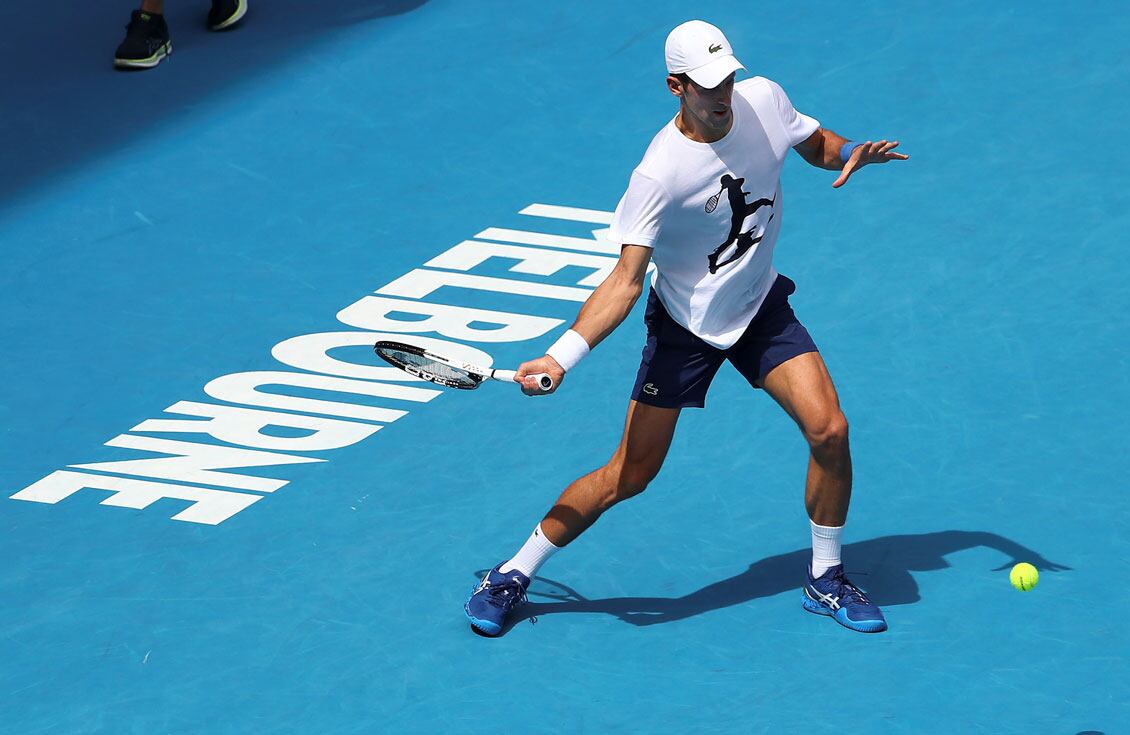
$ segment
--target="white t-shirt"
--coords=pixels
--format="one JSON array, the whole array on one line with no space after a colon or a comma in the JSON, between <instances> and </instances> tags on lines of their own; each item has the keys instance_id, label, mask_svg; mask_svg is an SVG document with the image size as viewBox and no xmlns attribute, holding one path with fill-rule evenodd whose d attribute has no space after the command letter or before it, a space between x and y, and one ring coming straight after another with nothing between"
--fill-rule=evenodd
<instances>
[{"instance_id":1,"label":"white t-shirt","mask_svg":"<svg viewBox=\"0 0 1130 735\"><path fill-rule=\"evenodd\" d=\"M612 242L652 247L656 271L652 284L665 308L676 321L711 345L724 349L736 342L757 312L777 275L771 260L781 221L782 199L779 175L788 150L808 138L820 126L816 120L796 111L781 86L760 76L736 83L732 100L733 126L723 139L710 144L691 141L678 130L673 119L656 135L630 179L628 188L617 207L609 233Z\"/></svg>"}]
</instances>

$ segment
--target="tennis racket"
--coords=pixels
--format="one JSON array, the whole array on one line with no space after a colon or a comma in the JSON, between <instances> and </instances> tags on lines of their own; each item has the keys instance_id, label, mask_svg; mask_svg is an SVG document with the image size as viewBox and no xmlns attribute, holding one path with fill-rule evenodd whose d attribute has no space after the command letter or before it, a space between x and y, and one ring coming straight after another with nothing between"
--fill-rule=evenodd
<instances>
[{"instance_id":1,"label":"tennis racket","mask_svg":"<svg viewBox=\"0 0 1130 735\"><path fill-rule=\"evenodd\" d=\"M375 353L388 363L418 378L447 387L469 390L476 388L488 379L513 383L517 371L491 369L446 358L418 346L391 341L379 341L374 346ZM546 373L529 376L536 378L539 388L545 393L554 387L553 379Z\"/></svg>"},{"instance_id":2,"label":"tennis racket","mask_svg":"<svg viewBox=\"0 0 1130 735\"><path fill-rule=\"evenodd\" d=\"M708 214L714 212L719 203L721 194L725 190L724 186L718 193L710 197L705 206L705 210Z\"/></svg>"}]
</instances>

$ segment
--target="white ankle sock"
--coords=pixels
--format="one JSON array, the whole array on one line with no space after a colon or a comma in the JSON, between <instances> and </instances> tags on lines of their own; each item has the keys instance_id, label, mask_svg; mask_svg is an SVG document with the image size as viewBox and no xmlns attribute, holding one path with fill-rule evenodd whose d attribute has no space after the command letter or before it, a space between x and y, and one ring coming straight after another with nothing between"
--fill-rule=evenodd
<instances>
[{"instance_id":1,"label":"white ankle sock","mask_svg":"<svg viewBox=\"0 0 1130 735\"><path fill-rule=\"evenodd\" d=\"M499 568L503 574L515 569L532 579L541 565L560 548L548 541L542 532L539 524L517 554Z\"/></svg>"},{"instance_id":2,"label":"white ankle sock","mask_svg":"<svg viewBox=\"0 0 1130 735\"><path fill-rule=\"evenodd\" d=\"M821 526L810 520L812 540L813 555L811 569L813 577L819 577L828 569L841 563L841 537L844 526L834 527Z\"/></svg>"}]
</instances>

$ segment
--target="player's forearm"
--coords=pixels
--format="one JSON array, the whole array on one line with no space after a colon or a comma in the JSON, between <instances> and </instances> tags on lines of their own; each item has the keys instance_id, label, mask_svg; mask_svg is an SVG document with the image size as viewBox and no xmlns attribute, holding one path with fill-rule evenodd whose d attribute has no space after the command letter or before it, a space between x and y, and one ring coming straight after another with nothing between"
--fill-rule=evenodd
<instances>
[{"instance_id":1,"label":"player's forearm","mask_svg":"<svg viewBox=\"0 0 1130 735\"><path fill-rule=\"evenodd\" d=\"M841 159L841 149L849 140L828 129L820 128L820 149L807 161L813 165L828 170L842 170L845 162Z\"/></svg>"},{"instance_id":2,"label":"player's forearm","mask_svg":"<svg viewBox=\"0 0 1130 735\"><path fill-rule=\"evenodd\" d=\"M572 329L583 337L590 347L594 347L619 326L630 312L643 289L643 282L632 278L617 269L593 291L582 307Z\"/></svg>"}]
</instances>

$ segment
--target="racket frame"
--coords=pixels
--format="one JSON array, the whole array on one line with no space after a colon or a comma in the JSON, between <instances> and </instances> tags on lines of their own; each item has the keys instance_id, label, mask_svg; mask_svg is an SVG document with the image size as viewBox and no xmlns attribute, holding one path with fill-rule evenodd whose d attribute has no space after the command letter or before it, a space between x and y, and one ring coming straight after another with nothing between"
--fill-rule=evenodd
<instances>
[{"instance_id":1,"label":"racket frame","mask_svg":"<svg viewBox=\"0 0 1130 735\"><path fill-rule=\"evenodd\" d=\"M396 367L414 376L433 383L466 390L477 388L481 383L488 379L503 382L514 382L517 374L515 370L494 369L448 358L416 345L386 340L381 340L374 345L374 352L380 357ZM474 381L474 385L461 385L450 382L431 372L417 366L402 364L390 360L381 353L382 348L401 351L417 355L463 372ZM549 392L553 387L553 380L546 372L527 376L534 377L543 392Z\"/></svg>"}]
</instances>

